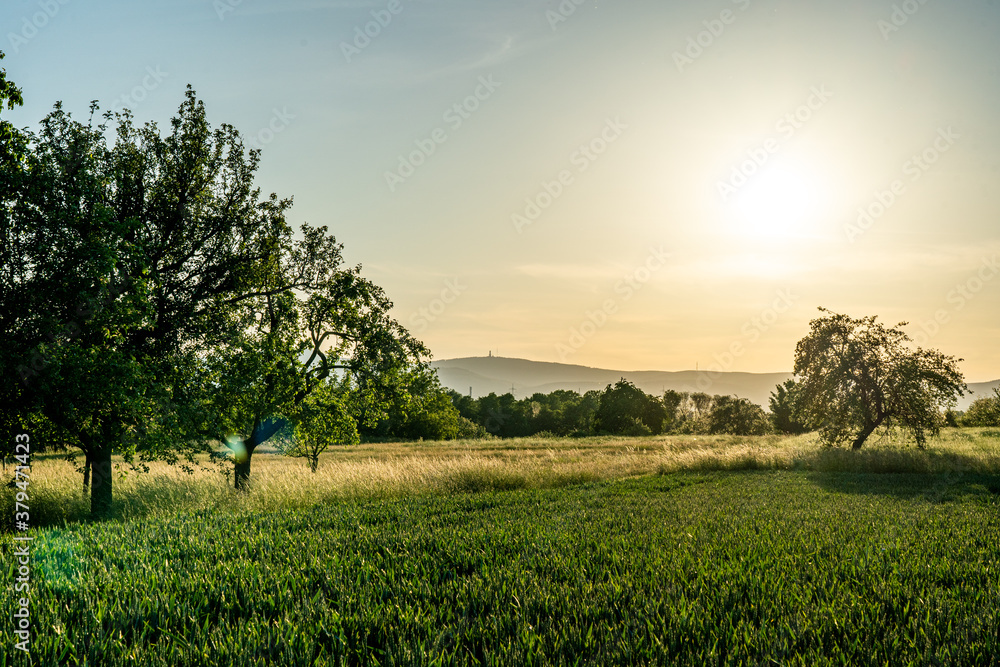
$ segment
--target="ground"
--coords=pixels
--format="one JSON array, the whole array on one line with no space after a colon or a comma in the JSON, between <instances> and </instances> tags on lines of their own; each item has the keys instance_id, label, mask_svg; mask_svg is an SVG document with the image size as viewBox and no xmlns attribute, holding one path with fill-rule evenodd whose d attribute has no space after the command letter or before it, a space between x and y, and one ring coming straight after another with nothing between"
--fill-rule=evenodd
<instances>
[{"instance_id":1,"label":"ground","mask_svg":"<svg viewBox=\"0 0 1000 667\"><path fill-rule=\"evenodd\" d=\"M31 649L35 664L148 665L205 664L501 664L505 665L610 664L996 664L1000 649L1000 431L952 430L925 452L891 439L859 453L820 449L809 435L797 438L671 438L493 441L368 445L329 454L313 476L304 461L255 456L257 487L243 498L230 491L221 473L163 470L119 480L118 519L95 525L71 521L85 508L71 465L53 459L38 460L32 471L39 511L31 558ZM16 597L12 590L3 600L3 618L12 619ZM6 646L15 642L8 624Z\"/></svg>"}]
</instances>

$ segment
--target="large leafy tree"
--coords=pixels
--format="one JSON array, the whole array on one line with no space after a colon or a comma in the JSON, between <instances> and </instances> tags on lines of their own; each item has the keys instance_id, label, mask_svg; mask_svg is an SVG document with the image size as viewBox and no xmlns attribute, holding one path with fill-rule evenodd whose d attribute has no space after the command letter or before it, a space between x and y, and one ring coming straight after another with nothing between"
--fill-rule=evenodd
<instances>
[{"instance_id":1,"label":"large leafy tree","mask_svg":"<svg viewBox=\"0 0 1000 667\"><path fill-rule=\"evenodd\" d=\"M207 122L204 107L191 89L164 137L154 123L135 128L128 113L118 114L112 142L105 124L94 126L94 105L89 124L76 122L58 106L28 138L28 148L13 189L7 196L2 230L4 261L0 282L0 323L8 334L8 350L3 356L5 377L21 380L3 411L38 415L50 435L82 450L93 471L91 510L97 516L109 512L112 496L111 454L172 460L208 447L208 438L218 430L206 408L210 383L208 355L227 342L249 302L295 290L299 284L273 269L279 250L290 243L291 231L283 217L290 201L262 197L252 183L260 155L245 151L236 129L226 125L212 131Z\"/></svg>"},{"instance_id":2,"label":"large leafy tree","mask_svg":"<svg viewBox=\"0 0 1000 667\"><path fill-rule=\"evenodd\" d=\"M813 426L818 428L823 442L832 445L852 442L852 449L860 449L871 434L881 427L899 426L911 433L920 447L924 446L927 434L937 434L940 426L940 409L954 403L966 388L957 364L962 360L935 351L909 347L910 338L900 329L906 322L887 329L872 316L856 319L820 308L825 315L810 322L810 333L796 344L794 372L802 379L797 403L801 414Z\"/></svg>"}]
</instances>

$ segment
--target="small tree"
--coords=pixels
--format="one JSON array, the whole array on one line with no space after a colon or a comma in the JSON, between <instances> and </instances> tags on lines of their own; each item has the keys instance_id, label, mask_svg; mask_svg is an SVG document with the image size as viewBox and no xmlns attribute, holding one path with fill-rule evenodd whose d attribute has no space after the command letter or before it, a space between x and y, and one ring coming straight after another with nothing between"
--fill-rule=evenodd
<instances>
[{"instance_id":1,"label":"small tree","mask_svg":"<svg viewBox=\"0 0 1000 667\"><path fill-rule=\"evenodd\" d=\"M901 329L905 322L888 329L871 317L855 319L820 308L824 316L812 321L810 333L797 343L794 372L803 379L798 403L802 416L813 426L818 426L821 438L828 446L852 441L852 449L859 449L877 428L898 425L911 432L920 448L925 445L927 432L936 435L940 429L940 408L953 404L965 389L963 377L957 366L959 360L934 350L911 349L906 345L911 340Z\"/></svg>"},{"instance_id":2,"label":"small tree","mask_svg":"<svg viewBox=\"0 0 1000 667\"><path fill-rule=\"evenodd\" d=\"M332 237L326 237L326 229L302 227L306 239L292 248L306 265L306 279L293 293L286 278L279 277L280 293L266 295L257 303L248 304L244 320L247 324L238 341L212 360L217 379L214 402L233 451L235 489L249 489L252 458L256 448L278 433L282 419L297 414L306 399L329 378L343 377L366 396L378 396L378 413L388 396L397 393L399 370L426 353L426 349L387 314L392 305L380 288L359 276L360 267L341 269L340 247Z\"/></svg>"},{"instance_id":3,"label":"small tree","mask_svg":"<svg viewBox=\"0 0 1000 667\"><path fill-rule=\"evenodd\" d=\"M317 471L320 455L333 445L352 445L361 442L351 404L352 397L350 389L346 383L324 382L314 390L304 402L294 418L294 430L291 438L279 442L279 446L286 455L308 459L313 474Z\"/></svg>"}]
</instances>

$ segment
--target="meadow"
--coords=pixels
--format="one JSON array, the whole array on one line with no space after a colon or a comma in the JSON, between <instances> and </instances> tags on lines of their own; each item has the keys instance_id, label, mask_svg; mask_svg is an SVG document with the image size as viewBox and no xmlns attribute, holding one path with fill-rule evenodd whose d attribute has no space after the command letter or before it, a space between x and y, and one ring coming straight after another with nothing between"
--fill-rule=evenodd
<instances>
[{"instance_id":1,"label":"meadow","mask_svg":"<svg viewBox=\"0 0 1000 667\"><path fill-rule=\"evenodd\" d=\"M330 452L313 475L304 461L266 454L254 456L254 488L239 496L224 475L208 466L189 474L163 464L116 480L116 517L100 524L83 521L87 507L74 466L53 456L38 457L32 469L32 619L34 664L103 665L371 665L754 664L811 665L1000 665L1000 493L1000 430L955 428L923 451L891 437L857 452L821 448L813 437L672 436L641 438L536 439L366 444ZM11 535L2 541L10 591L2 600L5 624L0 664L16 664L10 623L15 603ZM3 512L10 515L12 492L6 488Z\"/></svg>"}]
</instances>

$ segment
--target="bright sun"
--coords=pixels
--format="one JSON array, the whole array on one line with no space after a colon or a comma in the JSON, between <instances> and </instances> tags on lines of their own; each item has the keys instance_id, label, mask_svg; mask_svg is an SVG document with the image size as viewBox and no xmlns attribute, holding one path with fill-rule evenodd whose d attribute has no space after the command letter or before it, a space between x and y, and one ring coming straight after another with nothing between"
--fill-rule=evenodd
<instances>
[{"instance_id":1,"label":"bright sun","mask_svg":"<svg viewBox=\"0 0 1000 667\"><path fill-rule=\"evenodd\" d=\"M803 169L789 166L769 165L748 181L733 200L732 210L741 229L748 236L776 239L790 239L810 237L815 234L818 220L825 214L828 203L821 181Z\"/></svg>"}]
</instances>

